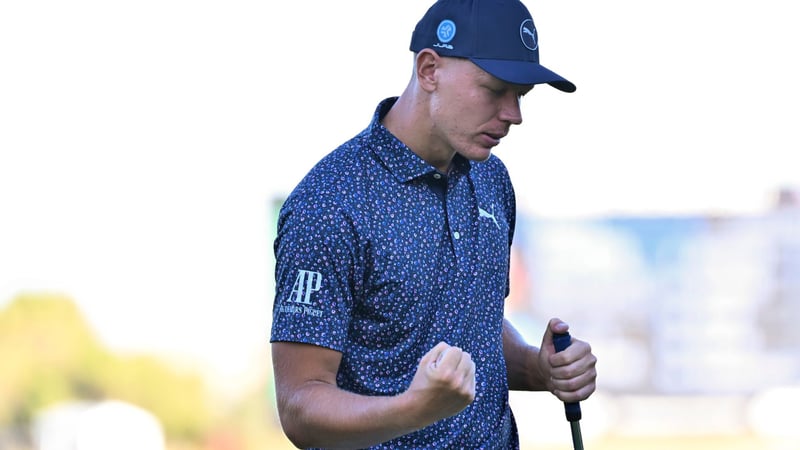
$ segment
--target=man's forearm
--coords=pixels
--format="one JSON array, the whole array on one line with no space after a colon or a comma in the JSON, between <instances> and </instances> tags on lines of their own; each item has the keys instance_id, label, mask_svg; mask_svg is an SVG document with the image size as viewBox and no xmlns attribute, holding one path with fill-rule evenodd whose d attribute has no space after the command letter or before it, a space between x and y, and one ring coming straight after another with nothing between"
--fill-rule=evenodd
<instances>
[{"instance_id":1,"label":"man's forearm","mask_svg":"<svg viewBox=\"0 0 800 450\"><path fill-rule=\"evenodd\" d=\"M299 448L315 447L338 448L363 448L378 444L422 428L425 424L414 423L413 405L407 395L387 396L367 396L350 393L324 382L309 382L302 388L294 392L290 398L279 398L280 419L287 435L293 444Z\"/></svg>"},{"instance_id":2,"label":"man's forearm","mask_svg":"<svg viewBox=\"0 0 800 450\"><path fill-rule=\"evenodd\" d=\"M539 348L529 344L507 319L504 319L502 335L503 339L503 350L507 368L507 376L510 390L535 391L542 391L548 389L537 362L538 356Z\"/></svg>"}]
</instances>

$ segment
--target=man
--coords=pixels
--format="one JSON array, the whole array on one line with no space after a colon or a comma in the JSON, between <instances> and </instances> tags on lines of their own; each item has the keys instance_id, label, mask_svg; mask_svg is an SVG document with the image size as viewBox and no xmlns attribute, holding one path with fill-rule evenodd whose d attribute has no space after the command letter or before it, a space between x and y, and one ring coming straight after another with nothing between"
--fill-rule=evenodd
<instances>
[{"instance_id":1,"label":"man","mask_svg":"<svg viewBox=\"0 0 800 450\"><path fill-rule=\"evenodd\" d=\"M519 100L537 84L547 83L567 93L576 90L572 83L538 64L537 33L527 8L517 0L441 0L432 5L413 31L411 49L415 54L415 71L402 96L381 101L370 126L321 160L298 185L281 208L276 241L276 293L271 341L279 415L285 433L297 447L341 448L518 449L516 422L508 404L508 389L551 391L559 400L572 402L587 399L595 389L595 358L588 344L574 338L570 347L556 355L552 343L552 333L567 332L567 324L555 318L550 321L539 348L528 344L503 316L504 300L509 291L509 257L515 222L515 196L506 168L491 151L521 118Z\"/></svg>"}]
</instances>

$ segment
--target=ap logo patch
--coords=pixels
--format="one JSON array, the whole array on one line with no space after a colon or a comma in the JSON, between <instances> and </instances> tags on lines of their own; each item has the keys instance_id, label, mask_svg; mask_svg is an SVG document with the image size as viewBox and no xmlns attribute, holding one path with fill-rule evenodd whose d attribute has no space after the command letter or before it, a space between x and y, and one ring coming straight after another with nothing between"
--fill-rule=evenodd
<instances>
[{"instance_id":1,"label":"ap logo patch","mask_svg":"<svg viewBox=\"0 0 800 450\"><path fill-rule=\"evenodd\" d=\"M322 273L304 270L299 270L291 292L286 302L295 303L306 305L311 305L311 297L312 293L319 291L322 283Z\"/></svg>"}]
</instances>

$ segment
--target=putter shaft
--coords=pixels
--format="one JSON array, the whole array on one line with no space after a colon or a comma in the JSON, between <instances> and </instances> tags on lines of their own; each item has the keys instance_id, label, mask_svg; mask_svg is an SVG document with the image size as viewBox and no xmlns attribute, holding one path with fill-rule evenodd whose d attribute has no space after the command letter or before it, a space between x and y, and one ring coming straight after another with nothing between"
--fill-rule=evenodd
<instances>
[{"instance_id":1,"label":"putter shaft","mask_svg":"<svg viewBox=\"0 0 800 450\"><path fill-rule=\"evenodd\" d=\"M573 444L574 450L584 450L581 431L580 425L579 421L572 421L570 422Z\"/></svg>"}]
</instances>

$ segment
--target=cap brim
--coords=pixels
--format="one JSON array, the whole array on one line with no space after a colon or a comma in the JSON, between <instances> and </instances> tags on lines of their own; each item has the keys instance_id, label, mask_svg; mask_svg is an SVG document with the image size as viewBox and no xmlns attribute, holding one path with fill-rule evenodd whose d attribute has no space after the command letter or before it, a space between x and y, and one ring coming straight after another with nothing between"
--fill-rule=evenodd
<instances>
[{"instance_id":1,"label":"cap brim","mask_svg":"<svg viewBox=\"0 0 800 450\"><path fill-rule=\"evenodd\" d=\"M564 92L573 92L577 89L574 84L554 72L535 62L504 60L470 58L470 60L485 71L498 78L509 83L526 85L531 84L542 84L546 83Z\"/></svg>"}]
</instances>

